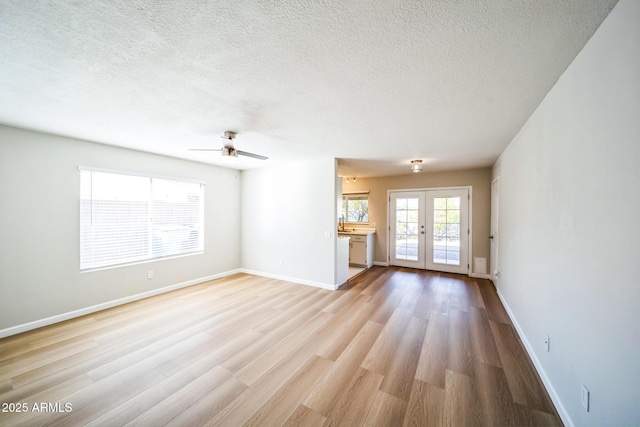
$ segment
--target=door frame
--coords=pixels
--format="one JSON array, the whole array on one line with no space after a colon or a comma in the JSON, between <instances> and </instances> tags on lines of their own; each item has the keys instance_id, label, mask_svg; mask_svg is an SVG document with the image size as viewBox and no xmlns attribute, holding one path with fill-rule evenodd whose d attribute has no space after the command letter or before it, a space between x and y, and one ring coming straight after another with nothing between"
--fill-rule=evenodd
<instances>
[{"instance_id":1,"label":"door frame","mask_svg":"<svg viewBox=\"0 0 640 427\"><path fill-rule=\"evenodd\" d=\"M467 256L468 264L466 276L470 276L473 270L472 267L473 257L472 259L473 235L473 186L449 186L447 187L424 187L418 188L388 189L387 192L387 222L386 226L387 234L387 240L386 244L387 254L387 265L390 265L390 246L391 238L390 233L391 221L391 205L390 201L391 197L391 193L402 192L434 191L445 190L467 190L469 195L468 204L468 224L469 228L468 245L468 252Z\"/></svg>"},{"instance_id":2,"label":"door frame","mask_svg":"<svg viewBox=\"0 0 640 427\"><path fill-rule=\"evenodd\" d=\"M490 234L491 238L490 245L490 277L496 288L498 287L499 269L499 200L500 194L499 177L496 177L491 183L490 228Z\"/></svg>"}]
</instances>

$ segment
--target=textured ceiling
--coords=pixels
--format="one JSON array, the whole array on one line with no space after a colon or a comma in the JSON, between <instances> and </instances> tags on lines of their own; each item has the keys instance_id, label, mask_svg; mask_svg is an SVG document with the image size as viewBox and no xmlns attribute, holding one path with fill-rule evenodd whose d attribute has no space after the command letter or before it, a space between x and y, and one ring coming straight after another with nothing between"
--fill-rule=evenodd
<instances>
[{"instance_id":1,"label":"textured ceiling","mask_svg":"<svg viewBox=\"0 0 640 427\"><path fill-rule=\"evenodd\" d=\"M319 156L340 157L340 175L373 176L408 173L410 159L423 158L426 171L491 166L615 4L617 0L359 0L238 1L156 0L65 1L0 0L0 123L221 165L218 153L190 152L187 148L220 148L224 130L238 130L236 148L269 156L270 160L239 159L235 167L242 169Z\"/></svg>"}]
</instances>

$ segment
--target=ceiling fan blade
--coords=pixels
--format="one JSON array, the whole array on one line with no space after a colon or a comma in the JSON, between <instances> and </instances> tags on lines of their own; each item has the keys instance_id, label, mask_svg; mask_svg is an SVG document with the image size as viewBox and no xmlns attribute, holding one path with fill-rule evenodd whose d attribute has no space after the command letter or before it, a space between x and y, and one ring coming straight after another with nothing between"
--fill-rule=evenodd
<instances>
[{"instance_id":1,"label":"ceiling fan blade","mask_svg":"<svg viewBox=\"0 0 640 427\"><path fill-rule=\"evenodd\" d=\"M236 150L237 154L244 156L258 159L262 160L266 160L269 158L268 157L252 153L239 150Z\"/></svg>"},{"instance_id":2,"label":"ceiling fan blade","mask_svg":"<svg viewBox=\"0 0 640 427\"><path fill-rule=\"evenodd\" d=\"M210 149L202 148L204 149L199 149L195 148L197 149L187 149L190 151L215 151L219 152L223 150L221 149Z\"/></svg>"}]
</instances>

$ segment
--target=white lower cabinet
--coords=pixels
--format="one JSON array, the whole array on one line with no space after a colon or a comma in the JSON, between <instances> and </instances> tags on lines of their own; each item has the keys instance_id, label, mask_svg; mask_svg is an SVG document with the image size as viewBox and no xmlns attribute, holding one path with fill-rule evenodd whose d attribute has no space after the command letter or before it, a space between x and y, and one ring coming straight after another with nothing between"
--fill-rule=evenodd
<instances>
[{"instance_id":1,"label":"white lower cabinet","mask_svg":"<svg viewBox=\"0 0 640 427\"><path fill-rule=\"evenodd\" d=\"M373 265L373 233L366 235L351 235L349 255L349 263L353 265L361 266L369 268Z\"/></svg>"}]
</instances>

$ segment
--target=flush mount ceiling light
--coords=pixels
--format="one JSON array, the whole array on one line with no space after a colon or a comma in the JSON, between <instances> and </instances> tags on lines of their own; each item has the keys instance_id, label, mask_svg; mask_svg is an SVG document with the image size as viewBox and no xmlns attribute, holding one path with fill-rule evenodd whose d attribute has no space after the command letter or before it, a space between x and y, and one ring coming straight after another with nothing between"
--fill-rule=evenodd
<instances>
[{"instance_id":1,"label":"flush mount ceiling light","mask_svg":"<svg viewBox=\"0 0 640 427\"><path fill-rule=\"evenodd\" d=\"M412 160L411 163L411 171L415 173L418 173L422 171L422 160Z\"/></svg>"}]
</instances>

